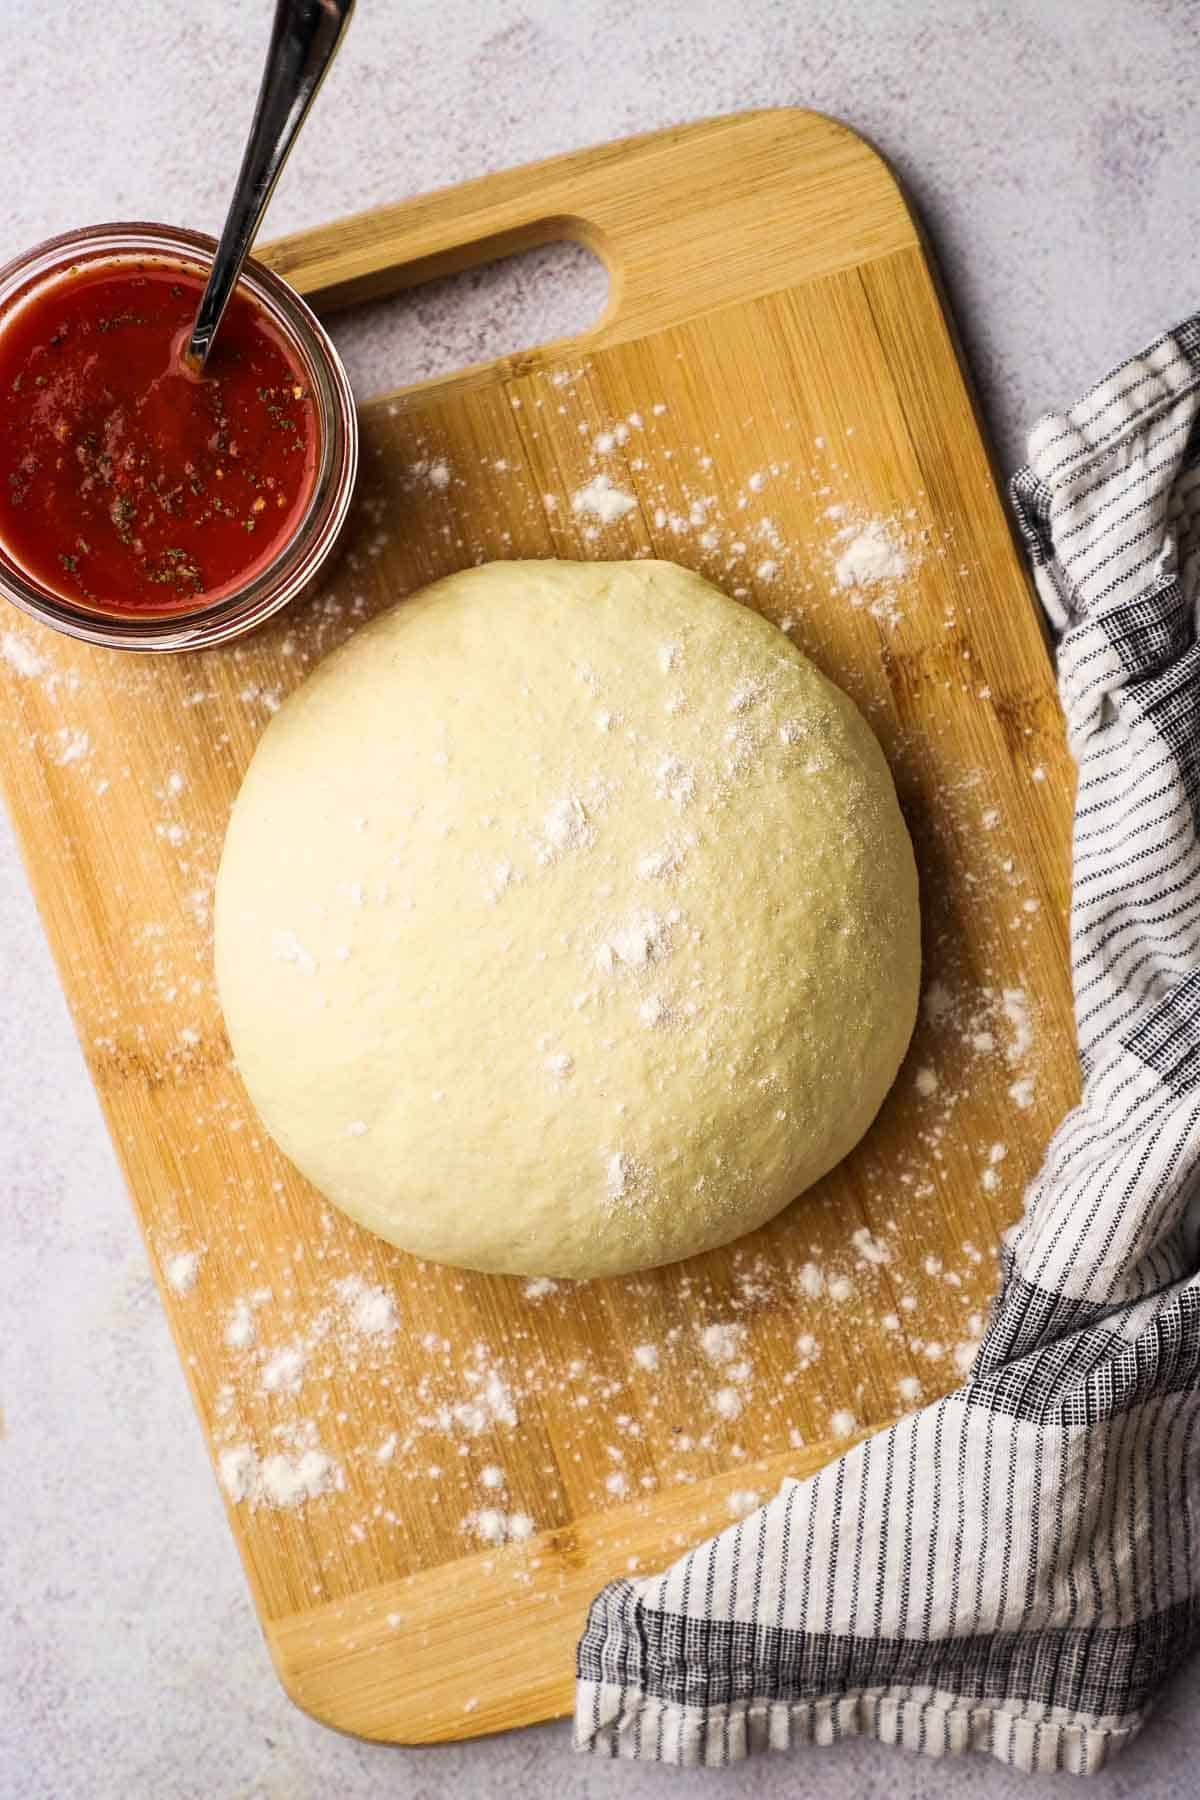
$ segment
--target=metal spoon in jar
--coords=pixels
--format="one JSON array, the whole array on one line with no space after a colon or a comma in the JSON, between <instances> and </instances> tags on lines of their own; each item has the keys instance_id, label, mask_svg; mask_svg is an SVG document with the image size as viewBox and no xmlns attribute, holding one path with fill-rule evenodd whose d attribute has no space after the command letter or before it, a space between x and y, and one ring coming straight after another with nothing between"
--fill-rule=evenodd
<instances>
[{"instance_id":1,"label":"metal spoon in jar","mask_svg":"<svg viewBox=\"0 0 1200 1800\"><path fill-rule=\"evenodd\" d=\"M277 0L274 23L255 111L234 192L184 358L197 373L203 367L278 178L319 87L339 47L354 6L354 0Z\"/></svg>"}]
</instances>

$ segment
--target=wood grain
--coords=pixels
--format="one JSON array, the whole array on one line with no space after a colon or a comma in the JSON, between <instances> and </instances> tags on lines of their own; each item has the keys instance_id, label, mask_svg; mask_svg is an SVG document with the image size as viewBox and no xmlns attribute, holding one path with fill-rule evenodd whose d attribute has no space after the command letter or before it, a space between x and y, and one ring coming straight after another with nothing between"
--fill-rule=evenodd
<instances>
[{"instance_id":1,"label":"wood grain","mask_svg":"<svg viewBox=\"0 0 1200 1800\"><path fill-rule=\"evenodd\" d=\"M846 129L811 114L776 111L685 127L497 176L280 242L266 256L325 307L380 293L552 236L575 235L598 247L613 275L610 310L590 333L364 405L363 487L329 592L240 645L199 656L131 659L54 638L13 615L0 636L3 783L83 1045L141 1220L199 1415L214 1454L246 1444L260 1457L318 1448L338 1471L338 1488L293 1509L231 1502L229 1514L280 1678L300 1704L335 1726L401 1742L459 1737L546 1717L569 1704L572 1646L588 1597L611 1575L657 1567L789 1474L805 1475L852 1435L953 1384L995 1285L995 1245L1075 1088L1066 934L1070 773L1047 655L932 280L905 203L881 161ZM210 894L229 806L263 723L310 667L366 617L432 578L489 557L647 555L685 561L774 618L864 706L890 757L918 851L925 921L926 1005L911 1055L876 1125L855 1154L777 1222L730 1249L640 1277L544 1291L413 1262L329 1211L260 1133L231 1066L210 976ZM881 519L912 560L886 597L840 589L832 575L843 533ZM572 510L571 497L601 470L638 505L611 527ZM356 1331L347 1279L382 1287L396 1305L394 1332ZM292 1345L307 1359L298 1392L263 1388L270 1355ZM533 1521L527 1541L480 1544L480 1509ZM740 1329L735 1366L712 1361L698 1335L711 1322ZM499 1375L512 1408L478 1406L486 1373ZM199 1254L194 1286L171 1286L172 1257Z\"/></svg>"}]
</instances>

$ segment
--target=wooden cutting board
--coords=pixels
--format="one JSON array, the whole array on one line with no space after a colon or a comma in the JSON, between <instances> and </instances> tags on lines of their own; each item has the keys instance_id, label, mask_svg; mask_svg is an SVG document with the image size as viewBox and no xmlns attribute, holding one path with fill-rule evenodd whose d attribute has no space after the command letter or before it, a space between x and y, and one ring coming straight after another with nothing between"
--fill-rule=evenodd
<instances>
[{"instance_id":1,"label":"wooden cutting board","mask_svg":"<svg viewBox=\"0 0 1200 1800\"><path fill-rule=\"evenodd\" d=\"M317 1717L351 1732L408 1742L461 1737L548 1717L570 1705L573 1644L591 1594L609 1577L656 1568L794 1475L957 1381L996 1281L996 1243L1075 1089L1066 938L1070 773L1046 650L917 230L884 163L845 127L801 111L771 111L683 127L503 174L277 242L264 257L326 310L564 235L594 246L611 271L609 310L591 332L364 405L363 482L347 547L326 594L235 648L182 658L126 658L54 638L13 613L0 622L3 783L84 1047L141 1220L204 1430L234 1494L228 1508L271 1652L288 1693ZM430 579L489 557L676 557L768 614L861 702L888 752L918 849L925 915L926 1003L912 1052L879 1120L857 1152L780 1220L730 1249L633 1279L559 1287L466 1275L409 1260L330 1212L263 1137L232 1069L209 968L211 891L229 805L266 718L321 656L380 608ZM611 524L587 508L598 475L638 504ZM849 586L847 556L876 582Z\"/></svg>"}]
</instances>

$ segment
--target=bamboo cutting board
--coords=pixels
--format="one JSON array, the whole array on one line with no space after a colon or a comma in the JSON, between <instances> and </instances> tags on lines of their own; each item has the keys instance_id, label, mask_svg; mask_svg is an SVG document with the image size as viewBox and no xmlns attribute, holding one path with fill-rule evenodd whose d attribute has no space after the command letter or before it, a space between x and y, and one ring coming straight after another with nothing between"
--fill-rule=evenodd
<instances>
[{"instance_id":1,"label":"bamboo cutting board","mask_svg":"<svg viewBox=\"0 0 1200 1800\"><path fill-rule=\"evenodd\" d=\"M556 237L582 238L609 264L611 305L591 332L364 405L363 482L346 548L326 593L235 648L180 658L126 658L54 638L10 614L0 636L4 785L84 1047L139 1212L271 1651L287 1691L314 1715L351 1732L408 1742L459 1737L544 1718L570 1705L573 1643L588 1600L605 1579L655 1567L864 1432L954 1384L978 1334L996 1275L995 1245L1075 1088L1065 926L1070 775L1048 659L916 228L882 161L847 129L810 113L777 110L684 127L500 175L278 242L264 258L327 310ZM680 559L773 618L862 704L888 752L918 850L925 916L925 1001L914 1047L877 1124L853 1156L774 1224L727 1250L636 1278L573 1286L470 1276L409 1260L329 1211L260 1133L232 1069L210 974L210 899L228 808L266 718L320 657L385 604L435 577L485 558L646 556ZM594 497L616 489L637 505L608 523ZM848 586L851 563L880 579Z\"/></svg>"}]
</instances>

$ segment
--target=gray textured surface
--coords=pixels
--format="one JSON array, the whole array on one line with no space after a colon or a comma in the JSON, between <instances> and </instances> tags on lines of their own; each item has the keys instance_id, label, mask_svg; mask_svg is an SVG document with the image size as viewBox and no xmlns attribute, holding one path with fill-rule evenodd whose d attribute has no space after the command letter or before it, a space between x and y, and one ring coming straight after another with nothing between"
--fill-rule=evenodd
<instances>
[{"instance_id":1,"label":"gray textured surface","mask_svg":"<svg viewBox=\"0 0 1200 1800\"><path fill-rule=\"evenodd\" d=\"M1003 465L1011 467L1034 411L1067 400L1118 358L1198 303L1200 55L1190 0L859 1L852 5L774 0L558 0L363 0L345 52L273 207L273 231L554 152L680 119L769 103L810 103L870 135L902 173L937 247ZM417 1797L672 1795L1007 1796L1041 1789L979 1759L936 1767L870 1745L850 1744L711 1777L572 1761L563 1726L428 1752L371 1748L321 1730L283 1700L262 1647L162 1315L7 827L0 824L0 1375L0 1792L10 1800L220 1800L390 1794ZM57 229L101 217L145 216L215 227L238 154L266 30L267 0L134 1L103 11L77 0L0 6L0 255ZM509 273L481 272L344 325L344 340L363 388L391 385L569 329L599 308L604 281L583 255L546 253ZM1194 1795L1200 1743L1200 1667L1192 1666L1139 1744L1091 1787L1106 1800Z\"/></svg>"}]
</instances>

